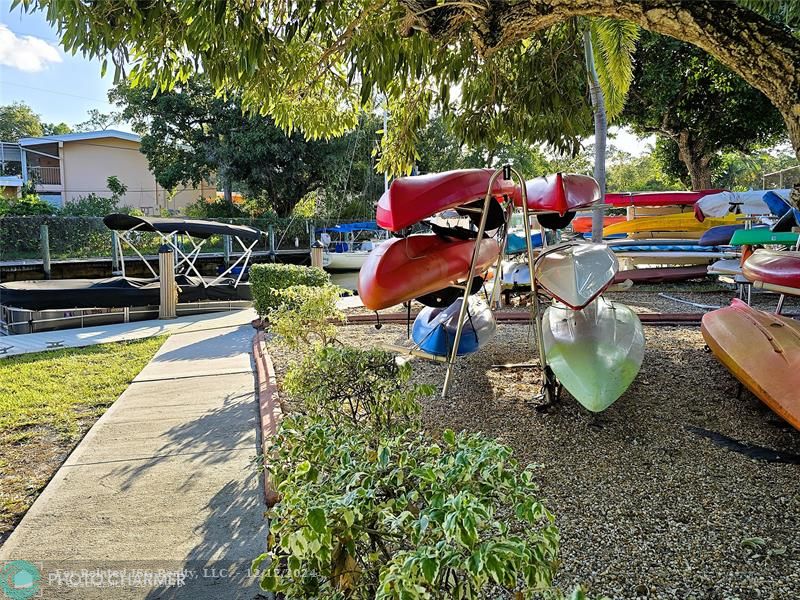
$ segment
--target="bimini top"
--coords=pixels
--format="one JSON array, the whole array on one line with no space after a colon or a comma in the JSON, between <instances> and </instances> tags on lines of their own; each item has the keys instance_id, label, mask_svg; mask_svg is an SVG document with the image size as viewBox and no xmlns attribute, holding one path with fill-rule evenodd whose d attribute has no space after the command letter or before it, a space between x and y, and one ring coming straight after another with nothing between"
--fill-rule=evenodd
<instances>
[{"instance_id":1,"label":"bimini top","mask_svg":"<svg viewBox=\"0 0 800 600\"><path fill-rule=\"evenodd\" d=\"M367 222L360 222L340 224L329 228L318 228L315 232L318 233L325 231L331 232L346 233L357 231L367 231L380 230L380 228L375 221L369 221Z\"/></svg>"},{"instance_id":2,"label":"bimini top","mask_svg":"<svg viewBox=\"0 0 800 600\"><path fill-rule=\"evenodd\" d=\"M150 217L143 217L114 213L104 217L103 222L109 229L121 231L135 230L168 234L176 232L205 239L214 234L236 236L242 240L257 241L265 235L261 230L251 227L211 221L172 218Z\"/></svg>"}]
</instances>

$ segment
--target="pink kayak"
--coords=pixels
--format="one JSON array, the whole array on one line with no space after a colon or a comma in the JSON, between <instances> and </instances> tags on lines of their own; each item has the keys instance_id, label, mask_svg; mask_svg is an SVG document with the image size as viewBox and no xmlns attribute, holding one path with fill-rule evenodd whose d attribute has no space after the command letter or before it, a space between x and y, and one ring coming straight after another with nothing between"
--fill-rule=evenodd
<instances>
[{"instance_id":1,"label":"pink kayak","mask_svg":"<svg viewBox=\"0 0 800 600\"><path fill-rule=\"evenodd\" d=\"M718 189L707 189L709 190L687 191L659 191L637 192L607 193L605 197L605 203L617 206L629 206L644 207L649 206L653 207L675 205L693 205L700 199L707 195L725 191Z\"/></svg>"},{"instance_id":2,"label":"pink kayak","mask_svg":"<svg viewBox=\"0 0 800 600\"><path fill-rule=\"evenodd\" d=\"M600 199L600 187L593 177L577 174L556 173L551 175L536 178L526 182L526 190L529 210L537 212L556 213L562 216L566 213L590 206ZM517 196L514 201L518 207L522 205L521 196Z\"/></svg>"},{"instance_id":3,"label":"pink kayak","mask_svg":"<svg viewBox=\"0 0 800 600\"><path fill-rule=\"evenodd\" d=\"M433 234L416 234L403 238L395 238L381 244L369 254L359 273L358 284L359 295L365 307L371 310L381 310L442 289L468 278L470 265L476 240L472 239L466 240L446 238ZM479 275L495 262L501 251L496 239L484 238L481 243L475 275Z\"/></svg>"},{"instance_id":4,"label":"pink kayak","mask_svg":"<svg viewBox=\"0 0 800 600\"><path fill-rule=\"evenodd\" d=\"M378 202L376 220L380 227L395 232L400 231L440 212L458 207L485 198L494 169L464 169L438 173L398 178L393 181L388 191L384 193ZM511 180L505 181L501 175L494 181L493 192L498 201L502 201L504 195L515 196L519 193L517 185Z\"/></svg>"}]
</instances>

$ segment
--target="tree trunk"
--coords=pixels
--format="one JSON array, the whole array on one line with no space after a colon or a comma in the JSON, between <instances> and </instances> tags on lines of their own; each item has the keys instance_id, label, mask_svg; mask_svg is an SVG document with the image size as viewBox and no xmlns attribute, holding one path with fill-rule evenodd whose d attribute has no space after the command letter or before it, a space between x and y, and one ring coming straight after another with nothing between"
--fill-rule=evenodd
<instances>
[{"instance_id":1,"label":"tree trunk","mask_svg":"<svg viewBox=\"0 0 800 600\"><path fill-rule=\"evenodd\" d=\"M607 119L604 96L595 66L590 30L586 29L583 34L585 58L589 83L590 95L594 114L595 136L595 153L594 176L600 187L600 201L604 201L606 184L606 167ZM597 206L592 213L592 241L599 244L602 240L603 234L603 220L604 212L602 206Z\"/></svg>"},{"instance_id":2,"label":"tree trunk","mask_svg":"<svg viewBox=\"0 0 800 600\"><path fill-rule=\"evenodd\" d=\"M687 132L682 132L675 138L678 148L679 156L681 160L687 168L691 181L691 186L693 190L700 190L709 189L713 188L712 175L710 165L714 155L705 151L704 144L694 141Z\"/></svg>"},{"instance_id":3,"label":"tree trunk","mask_svg":"<svg viewBox=\"0 0 800 600\"><path fill-rule=\"evenodd\" d=\"M449 41L467 28L478 51L484 56L558 23L577 16L604 17L628 20L656 33L667 35L700 47L765 94L780 111L786 122L790 139L800 161L800 38L795 37L788 29L730 1L706 0L534 0L523 2L447 2L441 5L434 0L400 0L410 13L403 26L403 33L409 35L422 30L438 40ZM799 190L794 199L800 200Z\"/></svg>"},{"instance_id":4,"label":"tree trunk","mask_svg":"<svg viewBox=\"0 0 800 600\"><path fill-rule=\"evenodd\" d=\"M231 182L229 178L225 178L223 181L223 193L225 202L230 205L233 205L232 186Z\"/></svg>"}]
</instances>

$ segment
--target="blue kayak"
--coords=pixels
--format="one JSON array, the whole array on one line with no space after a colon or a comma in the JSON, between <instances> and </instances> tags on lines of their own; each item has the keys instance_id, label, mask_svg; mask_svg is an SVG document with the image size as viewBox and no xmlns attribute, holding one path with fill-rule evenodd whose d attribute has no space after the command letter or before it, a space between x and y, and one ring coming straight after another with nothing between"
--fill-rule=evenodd
<instances>
[{"instance_id":1,"label":"blue kayak","mask_svg":"<svg viewBox=\"0 0 800 600\"><path fill-rule=\"evenodd\" d=\"M703 233L699 240L699 246L713 246L728 245L734 233L738 230L744 228L744 224L736 224L734 225L723 225L711 228Z\"/></svg>"},{"instance_id":2,"label":"blue kayak","mask_svg":"<svg viewBox=\"0 0 800 600\"><path fill-rule=\"evenodd\" d=\"M519 235L515 233L509 233L507 237L506 248L506 254L509 255L517 254L525 252L527 249L524 235ZM542 243L541 232L531 234L532 247L536 248L541 247Z\"/></svg>"},{"instance_id":3,"label":"blue kayak","mask_svg":"<svg viewBox=\"0 0 800 600\"><path fill-rule=\"evenodd\" d=\"M412 339L422 351L439 356L449 356L453 347L459 313L464 298L460 298L446 308L424 308L415 319L412 331ZM470 296L468 304L467 313L457 355L466 355L476 351L494 336L496 325L494 315L485 302L477 296Z\"/></svg>"}]
</instances>

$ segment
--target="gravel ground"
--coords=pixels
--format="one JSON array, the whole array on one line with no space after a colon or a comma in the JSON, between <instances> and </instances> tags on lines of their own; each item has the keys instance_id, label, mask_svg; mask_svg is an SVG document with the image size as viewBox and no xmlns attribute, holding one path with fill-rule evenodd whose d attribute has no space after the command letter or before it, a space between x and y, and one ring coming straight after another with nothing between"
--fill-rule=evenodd
<instances>
[{"instance_id":1,"label":"gravel ground","mask_svg":"<svg viewBox=\"0 0 800 600\"><path fill-rule=\"evenodd\" d=\"M647 327L646 353L641 372L624 396L595 419L567 394L548 412L537 411L533 397L539 389L539 369L495 369L492 365L535 360L528 326L499 324L496 337L480 352L457 362L454 385L447 401L435 396L424 403L423 426L435 436L444 428L484 432L512 446L521 462L538 464L542 495L556 515L562 536L562 566L557 580L565 589L581 582L594 594L618 598L752 599L800 597L800 465L765 463L728 450L686 429L687 425L702 427L748 443L800 454L800 436L746 391L737 399L737 382L705 349L699 328ZM368 347L388 342L405 343L406 326L386 324L379 332L371 326L341 327L340 340L353 346ZM683 307L649 291L614 292L613 300L627 302L637 310L678 312ZM727 304L732 293L660 286L671 294L707 304ZM441 388L445 367L415 359L415 378ZM292 357L278 346L272 346L279 379ZM774 307L774 297L765 298L765 305ZM786 311L800 309L796 299Z\"/></svg>"}]
</instances>

